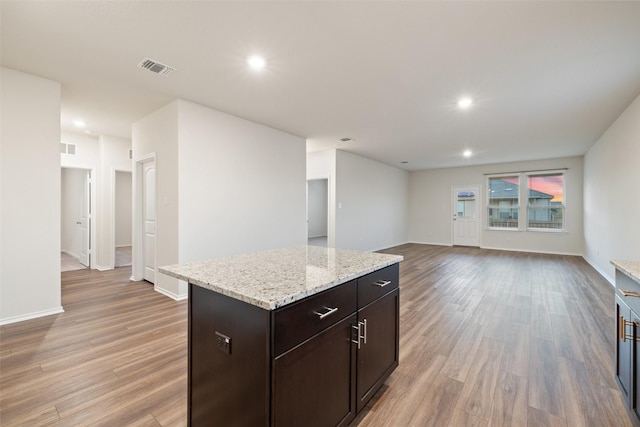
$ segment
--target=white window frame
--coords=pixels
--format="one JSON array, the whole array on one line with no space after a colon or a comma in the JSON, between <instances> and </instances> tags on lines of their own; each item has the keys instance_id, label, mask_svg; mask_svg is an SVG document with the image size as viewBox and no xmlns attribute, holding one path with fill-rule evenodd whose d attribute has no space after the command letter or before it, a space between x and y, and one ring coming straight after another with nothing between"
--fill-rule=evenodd
<instances>
[{"instance_id":1,"label":"white window frame","mask_svg":"<svg viewBox=\"0 0 640 427\"><path fill-rule=\"evenodd\" d=\"M548 170L517 172L498 174L491 174L486 176L486 229L498 231L520 231L550 233L560 233L567 232L567 216L566 169L561 169L557 170ZM533 206L529 202L529 177L543 176L546 175L562 175L563 193L563 200L561 205L562 211L562 228L555 229L549 228L529 227L529 208ZM491 195L490 183L492 179L509 178L514 178L518 178L518 204L511 209L517 209L518 217L518 227L499 227L491 226L491 217L489 214L490 209L500 209L499 205L490 205Z\"/></svg>"},{"instance_id":2,"label":"white window frame","mask_svg":"<svg viewBox=\"0 0 640 427\"><path fill-rule=\"evenodd\" d=\"M522 220L521 211L521 178L519 173L509 173L505 174L496 174L487 176L486 185L486 214L487 220L486 225L488 230L513 231L520 231L522 225L521 218ZM518 190L517 194L518 202L515 207L510 207L510 209L517 209L518 215L518 227L499 227L491 226L491 220L490 209L500 209L500 206L496 205L490 205L491 195L490 182L492 179L509 178L514 178L512 177L518 178Z\"/></svg>"},{"instance_id":3,"label":"white window frame","mask_svg":"<svg viewBox=\"0 0 640 427\"><path fill-rule=\"evenodd\" d=\"M524 174L524 179L526 182L526 190L527 194L526 205L526 221L524 225L527 231L535 232L552 233L566 232L567 227L566 222L566 174L564 170L551 170L549 171L538 171L528 172ZM529 227L529 208L533 206L529 204L529 177L544 176L547 175L562 175L562 194L563 200L561 205L562 211L562 228L554 229L549 228ZM537 209L534 206L533 209Z\"/></svg>"}]
</instances>

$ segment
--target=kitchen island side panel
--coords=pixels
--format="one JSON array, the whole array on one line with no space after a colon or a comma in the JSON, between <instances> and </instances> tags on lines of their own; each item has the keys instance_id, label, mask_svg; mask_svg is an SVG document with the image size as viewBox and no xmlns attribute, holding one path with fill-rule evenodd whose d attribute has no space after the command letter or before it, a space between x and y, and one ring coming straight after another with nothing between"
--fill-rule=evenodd
<instances>
[{"instance_id":1,"label":"kitchen island side panel","mask_svg":"<svg viewBox=\"0 0 640 427\"><path fill-rule=\"evenodd\" d=\"M270 379L270 312L256 306L189 284L189 381L188 418L189 426L268 426L270 415L269 389Z\"/></svg>"}]
</instances>

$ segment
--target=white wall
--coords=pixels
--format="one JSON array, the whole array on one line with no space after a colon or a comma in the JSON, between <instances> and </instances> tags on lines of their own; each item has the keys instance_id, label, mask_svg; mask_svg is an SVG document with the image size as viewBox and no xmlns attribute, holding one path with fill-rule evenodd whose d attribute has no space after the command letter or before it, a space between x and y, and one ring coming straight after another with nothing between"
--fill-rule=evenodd
<instances>
[{"instance_id":1,"label":"white wall","mask_svg":"<svg viewBox=\"0 0 640 427\"><path fill-rule=\"evenodd\" d=\"M115 247L127 246L131 246L132 242L132 172L116 171L115 202Z\"/></svg>"},{"instance_id":2,"label":"white wall","mask_svg":"<svg viewBox=\"0 0 640 427\"><path fill-rule=\"evenodd\" d=\"M61 168L61 250L77 258L78 258L81 251L81 232L77 223L81 217L82 211L82 196L85 190L84 189L86 170L71 168Z\"/></svg>"},{"instance_id":3,"label":"white wall","mask_svg":"<svg viewBox=\"0 0 640 427\"><path fill-rule=\"evenodd\" d=\"M155 153L156 162L157 222L157 265L159 266L248 252L306 244L306 216L305 141L301 138L187 101L177 100L135 123L133 127L134 160ZM155 290L177 299L184 298L187 290L184 283L159 273L156 278ZM139 269L139 264L137 223L134 219L134 275ZM134 200L137 192L139 178L137 169L134 173ZM139 216L139 208L134 202L134 218Z\"/></svg>"},{"instance_id":4,"label":"white wall","mask_svg":"<svg viewBox=\"0 0 640 427\"><path fill-rule=\"evenodd\" d=\"M156 172L157 216L156 248L157 259L157 266L179 263L178 219L178 183L179 179L178 170L178 102L175 101L154 112L133 124L132 135L133 159L136 161L155 154ZM135 166L133 174L134 200L133 208L134 226L132 252L133 276L134 280L142 280L143 276L142 256L141 251L142 247L141 236L136 231L139 227L142 216L141 206L139 202L141 176L139 168ZM185 296L185 290L178 280L162 274L157 274L154 289L177 299Z\"/></svg>"},{"instance_id":5,"label":"white wall","mask_svg":"<svg viewBox=\"0 0 640 427\"><path fill-rule=\"evenodd\" d=\"M640 208L640 95L634 101L609 128L586 154L584 161L584 215L585 259L610 281L614 282L615 270L610 263L611 259L640 261L640 227L638 223Z\"/></svg>"},{"instance_id":6,"label":"white wall","mask_svg":"<svg viewBox=\"0 0 640 427\"><path fill-rule=\"evenodd\" d=\"M83 134L63 133L60 141L76 145L76 155L60 154L60 165L65 168L80 168L92 170L91 192L92 196L91 247L91 267L101 270L113 269L115 265L114 249L116 232L115 225L115 177L116 171L132 171L132 162L129 158L129 150L131 146L131 140L106 135L94 136Z\"/></svg>"},{"instance_id":7,"label":"white wall","mask_svg":"<svg viewBox=\"0 0 640 427\"><path fill-rule=\"evenodd\" d=\"M62 167L71 168L93 169L97 170L100 161L99 142L98 137L85 134L80 134L64 132L61 135L61 142L72 144L76 146L76 154L72 155L64 153L60 153L60 163Z\"/></svg>"},{"instance_id":8,"label":"white wall","mask_svg":"<svg viewBox=\"0 0 640 427\"><path fill-rule=\"evenodd\" d=\"M61 142L67 143L75 145L75 154L73 155L62 153L60 156L60 165L62 168L75 169L83 169L91 171L91 181L90 185L91 197L91 207L92 217L90 228L90 245L92 253L90 257L90 268L96 268L97 261L96 252L98 238L96 218L101 216L97 209L97 203L98 185L102 183L98 173L100 165L100 150L98 137L82 133L75 133L63 132L61 135ZM62 251L66 249L63 241ZM63 240L64 238L64 229L63 231Z\"/></svg>"},{"instance_id":9,"label":"white wall","mask_svg":"<svg viewBox=\"0 0 640 427\"><path fill-rule=\"evenodd\" d=\"M335 162L336 152L335 148L330 150L327 150L307 153L306 158L306 166L307 170L306 172L307 180L327 178L331 176L335 171Z\"/></svg>"},{"instance_id":10,"label":"white wall","mask_svg":"<svg viewBox=\"0 0 640 427\"><path fill-rule=\"evenodd\" d=\"M307 181L307 233L309 238L318 237L323 237L327 236L328 226L328 179L316 179Z\"/></svg>"},{"instance_id":11,"label":"white wall","mask_svg":"<svg viewBox=\"0 0 640 427\"><path fill-rule=\"evenodd\" d=\"M60 159L60 98L61 88L60 83L5 68L0 68L0 103L2 112L0 122L0 236L0 324L61 312L60 248L61 228L60 220L61 198Z\"/></svg>"},{"instance_id":12,"label":"white wall","mask_svg":"<svg viewBox=\"0 0 640 427\"><path fill-rule=\"evenodd\" d=\"M306 148L304 139L193 103L179 100L179 197L180 263L216 257L306 244Z\"/></svg>"},{"instance_id":13,"label":"white wall","mask_svg":"<svg viewBox=\"0 0 640 427\"><path fill-rule=\"evenodd\" d=\"M444 245L452 245L452 234L451 187L455 185L477 185L481 186L482 200L481 204L482 216L480 247L509 250L578 255L582 255L584 247L582 214L583 206L583 166L582 157L569 158L440 169L410 172L409 237L410 242ZM486 174L535 170L568 168L565 174L566 232L554 233L542 232L486 230Z\"/></svg>"},{"instance_id":14,"label":"white wall","mask_svg":"<svg viewBox=\"0 0 640 427\"><path fill-rule=\"evenodd\" d=\"M336 196L335 237L335 247L339 248L372 251L378 250L405 243L408 237L408 219L409 175L406 171L336 149L336 180L335 192Z\"/></svg>"},{"instance_id":15,"label":"white wall","mask_svg":"<svg viewBox=\"0 0 640 427\"><path fill-rule=\"evenodd\" d=\"M131 140L100 134L98 143L100 164L98 174L97 197L97 214L95 219L97 224L96 259L96 268L103 270L115 268L115 194L116 171L132 171L132 161L129 157L129 149L131 149Z\"/></svg>"}]
</instances>

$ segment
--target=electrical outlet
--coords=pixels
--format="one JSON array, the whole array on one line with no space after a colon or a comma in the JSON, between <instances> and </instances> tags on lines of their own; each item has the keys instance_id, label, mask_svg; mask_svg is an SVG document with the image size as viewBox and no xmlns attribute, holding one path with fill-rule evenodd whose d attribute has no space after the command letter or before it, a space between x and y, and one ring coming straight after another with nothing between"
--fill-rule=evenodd
<instances>
[{"instance_id":1,"label":"electrical outlet","mask_svg":"<svg viewBox=\"0 0 640 427\"><path fill-rule=\"evenodd\" d=\"M231 338L227 336L216 331L215 333L216 347L219 350L224 353L230 355L231 353Z\"/></svg>"}]
</instances>

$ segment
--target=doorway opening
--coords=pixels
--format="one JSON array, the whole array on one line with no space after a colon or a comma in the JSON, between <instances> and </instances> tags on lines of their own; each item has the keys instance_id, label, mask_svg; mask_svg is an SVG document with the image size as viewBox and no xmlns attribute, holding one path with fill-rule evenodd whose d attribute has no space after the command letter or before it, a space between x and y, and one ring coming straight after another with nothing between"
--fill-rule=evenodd
<instances>
[{"instance_id":1,"label":"doorway opening","mask_svg":"<svg viewBox=\"0 0 640 427\"><path fill-rule=\"evenodd\" d=\"M91 169L61 168L61 271L72 271L91 267L92 227L92 196Z\"/></svg>"},{"instance_id":2,"label":"doorway opening","mask_svg":"<svg viewBox=\"0 0 640 427\"><path fill-rule=\"evenodd\" d=\"M123 171L115 170L114 201L114 240L114 267L128 266L132 264L132 173L128 171Z\"/></svg>"},{"instance_id":3,"label":"doorway opening","mask_svg":"<svg viewBox=\"0 0 640 427\"><path fill-rule=\"evenodd\" d=\"M308 236L308 245L327 247L328 231L329 204L328 189L328 179L315 179L307 181L307 214Z\"/></svg>"}]
</instances>

